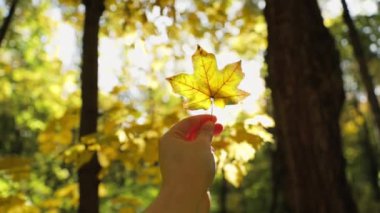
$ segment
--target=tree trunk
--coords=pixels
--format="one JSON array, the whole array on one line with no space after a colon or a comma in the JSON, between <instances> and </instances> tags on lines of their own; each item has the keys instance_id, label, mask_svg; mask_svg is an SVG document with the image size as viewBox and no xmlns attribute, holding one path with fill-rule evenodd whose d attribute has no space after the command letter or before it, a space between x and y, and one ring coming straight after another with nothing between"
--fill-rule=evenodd
<instances>
[{"instance_id":1,"label":"tree trunk","mask_svg":"<svg viewBox=\"0 0 380 213\"><path fill-rule=\"evenodd\" d=\"M0 29L0 48L1 46L3 41L5 37L7 31L10 25L10 24L15 12L17 4L18 4L18 0L13 0L11 4L9 12L7 16L4 20L2 25Z\"/></svg>"},{"instance_id":2,"label":"tree trunk","mask_svg":"<svg viewBox=\"0 0 380 213\"><path fill-rule=\"evenodd\" d=\"M81 95L82 101L82 105L80 121L80 131L79 136L81 137L89 134L96 133L97 129L98 101L98 88L97 84L98 80L98 44L99 22L101 16L104 10L104 0L84 0L84 4L86 9L85 18L83 40L82 65L81 82L82 91ZM99 213L99 206L98 187L100 182L98 178L98 174L101 168L98 161L96 153L94 153L93 158L79 169L79 186L80 194L79 213Z\"/></svg>"},{"instance_id":3,"label":"tree trunk","mask_svg":"<svg viewBox=\"0 0 380 213\"><path fill-rule=\"evenodd\" d=\"M350 213L357 212L345 175L345 163L342 152L339 119L344 99L344 94L338 55L333 38L325 27L316 0L290 0L286 1L278 0L266 0L265 15L268 27L268 48L267 52L268 76L268 82L271 92L274 108L274 118L276 122L276 128L275 133L279 155L283 164L284 201L290 212L299 213Z\"/></svg>"},{"instance_id":4,"label":"tree trunk","mask_svg":"<svg viewBox=\"0 0 380 213\"><path fill-rule=\"evenodd\" d=\"M346 26L347 24L349 35L349 39L353 48L354 55L358 63L359 67L359 71L361 78L366 90L368 100L371 107L372 113L373 113L376 126L380 135L380 108L378 100L375 93L375 90L371 75L370 75L367 63L367 61L360 39L358 32L351 17L347 4L345 0L341 0L343 8L343 16Z\"/></svg>"}]
</instances>

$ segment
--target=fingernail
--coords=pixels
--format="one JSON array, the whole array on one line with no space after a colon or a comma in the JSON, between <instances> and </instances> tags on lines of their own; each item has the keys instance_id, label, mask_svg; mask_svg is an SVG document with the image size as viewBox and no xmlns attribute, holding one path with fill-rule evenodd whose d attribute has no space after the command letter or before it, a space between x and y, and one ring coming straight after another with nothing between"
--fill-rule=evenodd
<instances>
[{"instance_id":1,"label":"fingernail","mask_svg":"<svg viewBox=\"0 0 380 213\"><path fill-rule=\"evenodd\" d=\"M214 123L218 120L217 119L216 116L211 115L213 116L210 117L210 121Z\"/></svg>"},{"instance_id":2,"label":"fingernail","mask_svg":"<svg viewBox=\"0 0 380 213\"><path fill-rule=\"evenodd\" d=\"M223 130L223 125L218 123L216 124L215 124L213 132L214 135L219 135Z\"/></svg>"},{"instance_id":3,"label":"fingernail","mask_svg":"<svg viewBox=\"0 0 380 213\"><path fill-rule=\"evenodd\" d=\"M210 121L214 123L218 120L217 119L216 116L212 115L208 116L202 120L200 125L202 125L208 121Z\"/></svg>"},{"instance_id":4,"label":"fingernail","mask_svg":"<svg viewBox=\"0 0 380 213\"><path fill-rule=\"evenodd\" d=\"M202 126L208 122L210 122L215 123L217 120L216 116L212 115L206 117L201 120L198 126L195 126L191 128L185 137L185 138L187 141L191 141L195 140L199 131ZM215 127L214 129L213 133L215 131Z\"/></svg>"}]
</instances>

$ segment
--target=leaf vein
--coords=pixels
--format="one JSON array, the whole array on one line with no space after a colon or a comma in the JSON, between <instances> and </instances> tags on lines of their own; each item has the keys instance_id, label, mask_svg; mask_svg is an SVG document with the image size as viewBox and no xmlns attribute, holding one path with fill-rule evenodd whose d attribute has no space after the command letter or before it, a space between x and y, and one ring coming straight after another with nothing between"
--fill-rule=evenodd
<instances>
[{"instance_id":1,"label":"leaf vein","mask_svg":"<svg viewBox=\"0 0 380 213\"><path fill-rule=\"evenodd\" d=\"M221 89L222 88L229 82L236 70L238 66L237 64L232 72L231 72L226 81L224 81L224 75L223 78L223 82L219 88L218 88L214 94L215 97Z\"/></svg>"}]
</instances>

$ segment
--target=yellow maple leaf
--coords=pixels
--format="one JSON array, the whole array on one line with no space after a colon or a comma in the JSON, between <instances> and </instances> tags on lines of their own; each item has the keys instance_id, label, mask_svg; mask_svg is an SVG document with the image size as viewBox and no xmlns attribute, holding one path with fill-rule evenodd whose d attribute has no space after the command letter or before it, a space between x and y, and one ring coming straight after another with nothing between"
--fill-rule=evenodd
<instances>
[{"instance_id":1,"label":"yellow maple leaf","mask_svg":"<svg viewBox=\"0 0 380 213\"><path fill-rule=\"evenodd\" d=\"M183 96L187 99L186 108L193 109L208 109L214 100L215 105L222 108L226 105L231 105L237 103L249 95L250 94L237 88L244 76L244 74L241 69L241 61L229 64L220 71L218 70L216 62L215 55L204 50L198 45L196 52L193 54L192 58L194 71L194 75L186 74L180 74L167 78L171 85L175 93L177 93Z\"/></svg>"}]
</instances>

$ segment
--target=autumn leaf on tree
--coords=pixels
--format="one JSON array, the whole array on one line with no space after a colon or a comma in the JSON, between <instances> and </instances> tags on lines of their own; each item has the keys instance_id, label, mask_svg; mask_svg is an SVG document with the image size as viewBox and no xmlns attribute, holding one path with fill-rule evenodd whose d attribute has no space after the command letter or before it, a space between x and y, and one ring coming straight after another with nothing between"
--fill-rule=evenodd
<instances>
[{"instance_id":1,"label":"autumn leaf on tree","mask_svg":"<svg viewBox=\"0 0 380 213\"><path fill-rule=\"evenodd\" d=\"M241 67L241 61L229 64L220 71L218 70L215 55L207 52L198 45L196 52L192 55L194 74L180 74L167 78L171 85L175 93L179 94L185 97L187 101L185 107L189 109L209 109L213 102L217 106L222 108L226 105L236 104L250 94L237 88L244 76Z\"/></svg>"}]
</instances>

